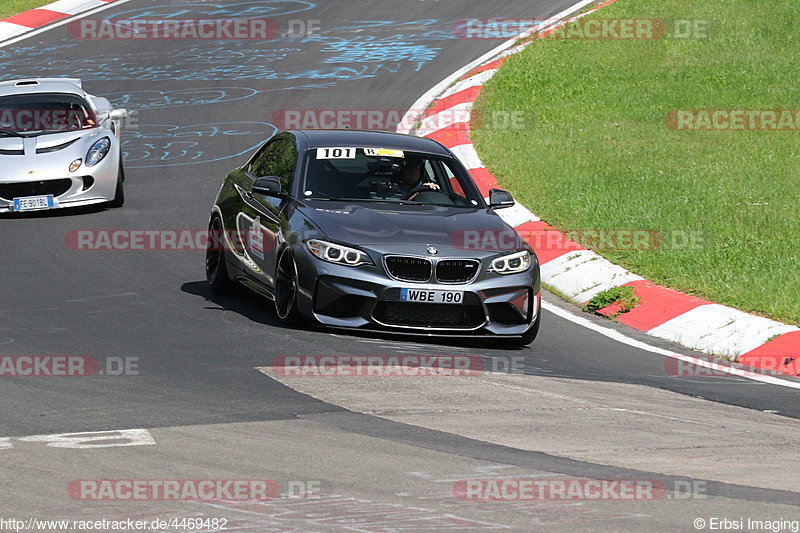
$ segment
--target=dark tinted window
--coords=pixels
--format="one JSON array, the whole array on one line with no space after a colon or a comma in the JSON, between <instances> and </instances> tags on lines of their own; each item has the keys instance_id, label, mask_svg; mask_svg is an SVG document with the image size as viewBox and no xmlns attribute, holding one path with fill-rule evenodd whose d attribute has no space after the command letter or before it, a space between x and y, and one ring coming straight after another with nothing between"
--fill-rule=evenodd
<instances>
[{"instance_id":1,"label":"dark tinted window","mask_svg":"<svg viewBox=\"0 0 800 533\"><path fill-rule=\"evenodd\" d=\"M478 190L471 181L470 177L449 159L428 154L411 152L396 149L342 148L332 147L312 149L308 151L306 168L301 195L307 198L318 198L372 201L396 201L469 207L483 206L483 202Z\"/></svg>"},{"instance_id":2,"label":"dark tinted window","mask_svg":"<svg viewBox=\"0 0 800 533\"><path fill-rule=\"evenodd\" d=\"M5 130L22 132L45 131L71 131L91 128L97 125L96 116L86 102L81 98L75 95L55 93L41 94L15 95L0 97L0 130Z\"/></svg>"},{"instance_id":3,"label":"dark tinted window","mask_svg":"<svg viewBox=\"0 0 800 533\"><path fill-rule=\"evenodd\" d=\"M257 155L250 166L249 171L254 177L276 176L280 178L283 191L289 192L292 178L295 168L297 157L297 152L294 144L291 140L285 139L278 139L271 142L262 149Z\"/></svg>"}]
</instances>

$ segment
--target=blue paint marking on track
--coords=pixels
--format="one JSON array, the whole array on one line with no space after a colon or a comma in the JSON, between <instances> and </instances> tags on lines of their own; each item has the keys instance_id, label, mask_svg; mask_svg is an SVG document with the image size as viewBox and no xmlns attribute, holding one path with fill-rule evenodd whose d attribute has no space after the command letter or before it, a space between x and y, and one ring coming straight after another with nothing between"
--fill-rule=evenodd
<instances>
[{"instance_id":1,"label":"blue paint marking on track","mask_svg":"<svg viewBox=\"0 0 800 533\"><path fill-rule=\"evenodd\" d=\"M123 135L122 146L123 158L128 168L151 168L177 166L220 161L237 157L256 149L278 130L273 124L262 122L227 122L223 123L197 124L184 126L164 124L145 125L134 131L129 131ZM247 148L236 153L223 155L207 151L209 147L227 147L229 142L219 142L218 137L238 137L249 140Z\"/></svg>"},{"instance_id":2,"label":"blue paint marking on track","mask_svg":"<svg viewBox=\"0 0 800 533\"><path fill-rule=\"evenodd\" d=\"M36 71L39 76L80 77L85 80L122 81L129 80L160 81L170 79L175 81L262 80L304 79L313 80L356 80L399 71L404 65L412 64L417 71L437 57L442 48L432 44L456 38L450 24L431 19L422 19L408 22L390 21L358 21L346 26L322 29L319 34L298 38L278 38L268 41L248 40L188 42L165 56L159 47L148 48L144 40L135 52L115 56L103 55L102 48L91 57L77 57L71 50L79 44L71 42L40 48L31 46L0 50L0 69L7 78L28 76L31 71ZM115 18L147 15L165 18L180 16L209 16L213 13L229 17L252 15L256 9L275 15L311 9L317 5L308 2L290 2L247 2L229 6L220 12L213 6L189 3L176 5L133 10L117 14ZM317 58L317 65L307 65L307 70L296 70L292 56L303 53ZM346 33L346 36L336 36L337 32ZM369 35L370 30L382 35ZM292 10L287 4L296 4ZM383 35L388 28L392 33ZM278 3L279 7L268 5Z\"/></svg>"},{"instance_id":3,"label":"blue paint marking on track","mask_svg":"<svg viewBox=\"0 0 800 533\"><path fill-rule=\"evenodd\" d=\"M290 90L301 90L324 89L333 86L335 82L324 82L261 90L247 87L215 87L184 89L167 91L157 90L145 90L102 94L116 107L121 107L133 112L159 108L217 104L243 100L261 94Z\"/></svg>"},{"instance_id":4,"label":"blue paint marking on track","mask_svg":"<svg viewBox=\"0 0 800 533\"><path fill-rule=\"evenodd\" d=\"M402 43L391 45L360 38L353 40L319 44L331 55L320 60L320 68L296 71L281 69L290 55L304 51L298 48L262 48L272 43L229 43L225 45L215 41L195 45L170 54L171 61L165 62L156 49L151 52L144 50L121 57L105 57L99 54L92 58L56 59L52 53L44 53L33 50L15 59L0 60L0 69L8 79L28 76L32 70L42 77L78 77L86 81L161 81L168 79L175 81L257 80L318 79L350 80L373 77L382 72L397 72L405 63L413 63L418 71L423 64L435 58L439 50ZM326 64L346 64L359 66L339 67L326 67ZM152 62L142 62L142 56L152 56Z\"/></svg>"},{"instance_id":5,"label":"blue paint marking on track","mask_svg":"<svg viewBox=\"0 0 800 533\"><path fill-rule=\"evenodd\" d=\"M148 18L157 19L206 18L257 18L276 17L300 13L318 7L315 3L299 0L262 0L223 5L210 3L192 2L134 9L108 15L105 19L127 20Z\"/></svg>"}]
</instances>

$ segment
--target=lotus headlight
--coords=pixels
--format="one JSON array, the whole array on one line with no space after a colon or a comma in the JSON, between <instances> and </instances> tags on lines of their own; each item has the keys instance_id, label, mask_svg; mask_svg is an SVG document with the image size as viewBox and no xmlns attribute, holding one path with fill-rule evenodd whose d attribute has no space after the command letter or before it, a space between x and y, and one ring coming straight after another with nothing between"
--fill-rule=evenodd
<instances>
[{"instance_id":1,"label":"lotus headlight","mask_svg":"<svg viewBox=\"0 0 800 533\"><path fill-rule=\"evenodd\" d=\"M313 239L306 242L308 249L317 257L323 260L334 263L349 266L358 266L366 264L372 264L372 262L367 254L362 251L357 249L320 240Z\"/></svg>"},{"instance_id":2,"label":"lotus headlight","mask_svg":"<svg viewBox=\"0 0 800 533\"><path fill-rule=\"evenodd\" d=\"M90 148L86 155L85 164L88 168L94 166L104 159L110 150L111 142L108 137L104 137L94 143Z\"/></svg>"},{"instance_id":3,"label":"lotus headlight","mask_svg":"<svg viewBox=\"0 0 800 533\"><path fill-rule=\"evenodd\" d=\"M491 266L492 271L499 274L513 274L527 271L531 265L531 254L527 251L522 251L502 256L493 260Z\"/></svg>"}]
</instances>

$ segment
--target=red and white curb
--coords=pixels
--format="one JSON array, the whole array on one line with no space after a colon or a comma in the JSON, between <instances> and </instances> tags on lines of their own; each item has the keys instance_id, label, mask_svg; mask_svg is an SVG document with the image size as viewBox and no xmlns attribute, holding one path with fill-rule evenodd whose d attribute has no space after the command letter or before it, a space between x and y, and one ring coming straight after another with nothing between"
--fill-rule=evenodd
<instances>
[{"instance_id":1,"label":"red and white curb","mask_svg":"<svg viewBox=\"0 0 800 533\"><path fill-rule=\"evenodd\" d=\"M800 328L750 314L663 287L610 262L595 252L587 249L545 223L520 203L513 207L498 211L499 215L535 248L540 262L543 283L576 304L583 305L600 292L614 287L631 286L640 299L640 304L632 310L618 316L617 321L653 336L671 341L691 349L718 356L738 357L739 364L800 376ZM471 109L484 84L491 79L508 56L520 52L536 39L519 44L519 40L530 36L533 32L527 32L507 42L449 77L425 94L412 106L412 110L426 109L425 113L407 114L400 123L416 125L412 127L402 127L398 131L432 138L450 149L468 169L485 197L491 188L497 187L497 182L482 162L471 141L469 129ZM615 2L610 0L576 16L571 16L590 4L591 0L581 2L550 20L554 23L540 26L539 33L545 34L568 22ZM615 311L612 306L599 312L611 316Z\"/></svg>"},{"instance_id":2,"label":"red and white curb","mask_svg":"<svg viewBox=\"0 0 800 533\"><path fill-rule=\"evenodd\" d=\"M16 37L22 38L28 34L41 29L64 22L78 15L83 15L105 9L112 4L125 3L128 0L59 0L45 6L17 14L0 21L0 43L9 44L4 42Z\"/></svg>"}]
</instances>

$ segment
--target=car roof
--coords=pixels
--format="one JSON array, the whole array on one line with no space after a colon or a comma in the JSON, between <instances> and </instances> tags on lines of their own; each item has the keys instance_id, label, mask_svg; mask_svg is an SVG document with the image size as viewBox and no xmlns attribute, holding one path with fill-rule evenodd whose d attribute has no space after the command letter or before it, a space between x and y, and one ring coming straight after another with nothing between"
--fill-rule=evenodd
<instances>
[{"instance_id":1,"label":"car roof","mask_svg":"<svg viewBox=\"0 0 800 533\"><path fill-rule=\"evenodd\" d=\"M308 148L349 146L358 147L398 149L413 152L420 152L445 156L450 156L449 151L436 141L430 139L397 133L372 131L352 130L293 130L288 133L304 137Z\"/></svg>"},{"instance_id":2,"label":"car roof","mask_svg":"<svg viewBox=\"0 0 800 533\"><path fill-rule=\"evenodd\" d=\"M62 93L71 94L85 98L87 96L81 85L81 80L70 78L30 78L28 79L23 79L0 82L0 97L4 96L43 93Z\"/></svg>"}]
</instances>

